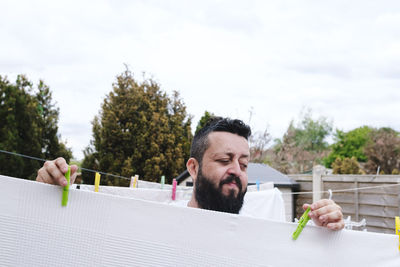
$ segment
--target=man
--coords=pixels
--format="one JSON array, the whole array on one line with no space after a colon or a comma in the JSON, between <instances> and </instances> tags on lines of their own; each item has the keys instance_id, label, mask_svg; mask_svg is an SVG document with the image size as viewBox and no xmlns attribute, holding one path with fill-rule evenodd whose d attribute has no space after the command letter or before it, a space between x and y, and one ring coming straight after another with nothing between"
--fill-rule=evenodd
<instances>
[{"instance_id":1,"label":"man","mask_svg":"<svg viewBox=\"0 0 400 267\"><path fill-rule=\"evenodd\" d=\"M225 212L235 213L239 213L243 203L244 196L247 190L247 167L250 157L250 152L248 143L248 139L251 134L250 127L239 120L233 120L226 118L217 117L212 120L196 134L193 140L191 150L191 157L187 163L187 169L194 181L193 193L191 199L188 204L189 207L206 209ZM309 215L313 220L316 225L323 226L333 230L338 230L344 227L343 215L340 207L331 200L323 199L312 204ZM64 176L68 168L67 164L63 158L59 158L53 161L47 161L44 165L38 172L37 181L64 186L68 183ZM71 183L76 179L77 165L71 165ZM307 209L310 205L305 203L302 209Z\"/></svg>"}]
</instances>

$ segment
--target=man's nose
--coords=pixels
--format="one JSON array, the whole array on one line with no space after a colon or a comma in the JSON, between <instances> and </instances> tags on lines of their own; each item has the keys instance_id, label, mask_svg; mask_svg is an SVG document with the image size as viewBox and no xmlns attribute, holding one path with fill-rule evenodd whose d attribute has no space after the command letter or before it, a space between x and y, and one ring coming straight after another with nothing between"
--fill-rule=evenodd
<instances>
[{"instance_id":1,"label":"man's nose","mask_svg":"<svg viewBox=\"0 0 400 267\"><path fill-rule=\"evenodd\" d=\"M237 161L233 161L231 164L230 169L229 167L228 172L231 176L232 174L238 177L240 177L241 172L240 163Z\"/></svg>"}]
</instances>

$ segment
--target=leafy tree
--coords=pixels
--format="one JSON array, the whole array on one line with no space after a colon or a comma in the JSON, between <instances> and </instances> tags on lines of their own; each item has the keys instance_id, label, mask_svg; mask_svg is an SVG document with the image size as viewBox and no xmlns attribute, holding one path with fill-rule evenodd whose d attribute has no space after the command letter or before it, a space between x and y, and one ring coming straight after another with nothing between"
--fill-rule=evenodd
<instances>
[{"instance_id":1,"label":"leafy tree","mask_svg":"<svg viewBox=\"0 0 400 267\"><path fill-rule=\"evenodd\" d=\"M301 147L305 150L310 151L320 152L325 150L328 148L328 144L325 139L330 135L332 130L332 126L330 122L324 117L314 120L311 115L311 111L310 110L304 114L301 121L297 127L293 127L293 123L288 127L292 127L295 133L294 138L296 145Z\"/></svg>"},{"instance_id":2,"label":"leafy tree","mask_svg":"<svg viewBox=\"0 0 400 267\"><path fill-rule=\"evenodd\" d=\"M52 97L49 87L41 80L35 90L32 84L24 75L19 75L16 80L15 84L10 83L6 77L0 77L0 149L41 158L45 158L50 159L62 156L69 160L72 156L70 149L66 148L65 144L61 142L58 133L58 119L59 111L52 102ZM0 154L0 160L3 164L0 165L0 173L7 175L24 178L34 178L42 163L37 161L9 155Z\"/></svg>"},{"instance_id":3,"label":"leafy tree","mask_svg":"<svg viewBox=\"0 0 400 267\"><path fill-rule=\"evenodd\" d=\"M338 157L342 159L355 157L357 161L362 162L367 162L367 157L364 152L364 149L370 137L371 128L367 126L363 126L347 132L337 130L334 137L335 143L331 145L331 152L324 160L324 165L329 169L332 165L332 164Z\"/></svg>"},{"instance_id":4,"label":"leafy tree","mask_svg":"<svg viewBox=\"0 0 400 267\"><path fill-rule=\"evenodd\" d=\"M370 133L370 140L365 148L365 154L368 159L365 165L365 169L370 173L376 173L379 168L383 173L390 174L396 169L400 169L400 137L399 133L394 130L390 128L382 128L378 129L373 129Z\"/></svg>"},{"instance_id":5,"label":"leafy tree","mask_svg":"<svg viewBox=\"0 0 400 267\"><path fill-rule=\"evenodd\" d=\"M249 139L249 143L251 155L250 161L252 162L261 163L271 164L269 157L267 157L268 150L268 146L272 139L271 135L268 130L268 128L267 128L262 132L253 132Z\"/></svg>"},{"instance_id":6,"label":"leafy tree","mask_svg":"<svg viewBox=\"0 0 400 267\"><path fill-rule=\"evenodd\" d=\"M331 124L326 118L322 117L316 120L312 119L311 112L309 111L301 115L300 123L298 123L296 127L294 121L291 121L287 130L282 139L275 140L276 143L274 147L275 155L273 162L274 167L284 173L301 173L312 169L313 165L317 163L319 164L322 158L328 154L328 144L325 140L330 134L332 130Z\"/></svg>"},{"instance_id":7,"label":"leafy tree","mask_svg":"<svg viewBox=\"0 0 400 267\"><path fill-rule=\"evenodd\" d=\"M168 183L185 169L185 162L189 157L192 135L190 126L191 118L186 112L186 108L176 91L170 99L156 82L150 79L145 80L141 83L135 80L132 73L128 70L118 76L112 91L105 98L99 115L93 121L93 139L90 146L85 150L85 157L81 167L101 170L113 174L128 177L138 173L142 179L150 181L159 181L161 175L165 175ZM103 184L108 184L125 186L129 184L127 180L105 177L101 179ZM85 183L93 180L93 174L82 172L82 178Z\"/></svg>"},{"instance_id":8,"label":"leafy tree","mask_svg":"<svg viewBox=\"0 0 400 267\"><path fill-rule=\"evenodd\" d=\"M360 166L358 162L356 157L353 156L354 157L350 158L347 157L343 159L339 157L334 161L332 165L334 175L335 174L360 174L361 172Z\"/></svg>"}]
</instances>

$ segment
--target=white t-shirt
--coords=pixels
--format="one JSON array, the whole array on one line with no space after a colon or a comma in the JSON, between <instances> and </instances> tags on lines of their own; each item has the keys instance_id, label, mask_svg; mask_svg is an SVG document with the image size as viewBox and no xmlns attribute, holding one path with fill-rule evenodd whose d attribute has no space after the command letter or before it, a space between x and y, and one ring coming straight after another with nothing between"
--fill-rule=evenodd
<instances>
[{"instance_id":1,"label":"white t-shirt","mask_svg":"<svg viewBox=\"0 0 400 267\"><path fill-rule=\"evenodd\" d=\"M276 188L273 189L260 191L251 192L247 192L244 199L244 202L239 214L245 216L257 218L273 220L278 221L285 221L285 214L284 203L281 192ZM178 206L187 207L188 201L189 200L183 199L170 202L171 205Z\"/></svg>"},{"instance_id":2,"label":"white t-shirt","mask_svg":"<svg viewBox=\"0 0 400 267\"><path fill-rule=\"evenodd\" d=\"M284 203L281 192L276 188L258 191L248 191L245 196L243 206L239 214L242 215L257 218L281 221L285 221L285 212ZM185 188L181 190L179 188L176 192L176 200L171 200L172 193L170 189L137 188L105 186L100 186L99 192L109 194L116 195L138 199L159 202L177 206L186 207L188 202L191 198L192 194L192 190ZM94 186L92 185L80 185L80 190L94 191Z\"/></svg>"}]
</instances>

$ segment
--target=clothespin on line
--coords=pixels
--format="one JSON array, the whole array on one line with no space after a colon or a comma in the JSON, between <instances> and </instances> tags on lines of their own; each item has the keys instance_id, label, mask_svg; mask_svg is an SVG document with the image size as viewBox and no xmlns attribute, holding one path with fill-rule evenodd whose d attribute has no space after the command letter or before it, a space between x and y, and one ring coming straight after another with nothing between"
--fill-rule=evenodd
<instances>
[{"instance_id":1,"label":"clothespin on line","mask_svg":"<svg viewBox=\"0 0 400 267\"><path fill-rule=\"evenodd\" d=\"M161 178L161 184L160 182L161 186L161 189L163 189L165 182L165 177L164 174Z\"/></svg>"},{"instance_id":2,"label":"clothespin on line","mask_svg":"<svg viewBox=\"0 0 400 267\"><path fill-rule=\"evenodd\" d=\"M260 191L260 184L259 180L256 180L257 190L258 191Z\"/></svg>"},{"instance_id":3,"label":"clothespin on line","mask_svg":"<svg viewBox=\"0 0 400 267\"><path fill-rule=\"evenodd\" d=\"M298 223L298 225L295 231L292 236L293 240L296 240L306 225L310 218L308 215L311 209L309 206L306 211L303 214L300 219Z\"/></svg>"},{"instance_id":4,"label":"clothespin on line","mask_svg":"<svg viewBox=\"0 0 400 267\"><path fill-rule=\"evenodd\" d=\"M134 188L138 187L137 186L137 183L139 175L136 174L135 176L131 176L130 185L129 187Z\"/></svg>"},{"instance_id":5,"label":"clothespin on line","mask_svg":"<svg viewBox=\"0 0 400 267\"><path fill-rule=\"evenodd\" d=\"M71 169L69 165L68 168L68 169L65 175L65 177L67 181L67 185L63 187L62 198L62 206L67 206L68 198L69 194L70 178Z\"/></svg>"},{"instance_id":6,"label":"clothespin on line","mask_svg":"<svg viewBox=\"0 0 400 267\"><path fill-rule=\"evenodd\" d=\"M330 189L328 189L329 197L328 199L331 200L332 196L332 190Z\"/></svg>"},{"instance_id":7,"label":"clothespin on line","mask_svg":"<svg viewBox=\"0 0 400 267\"><path fill-rule=\"evenodd\" d=\"M399 252L400 250L400 217L398 216L396 216L395 219L395 232L396 230L395 234L398 235L399 235Z\"/></svg>"},{"instance_id":8,"label":"clothespin on line","mask_svg":"<svg viewBox=\"0 0 400 267\"><path fill-rule=\"evenodd\" d=\"M173 179L172 190L172 200L176 200L176 196L177 182L175 178Z\"/></svg>"},{"instance_id":9,"label":"clothespin on line","mask_svg":"<svg viewBox=\"0 0 400 267\"><path fill-rule=\"evenodd\" d=\"M95 178L95 187L94 191L97 192L99 192L100 178L100 174L97 172L96 171Z\"/></svg>"}]
</instances>

